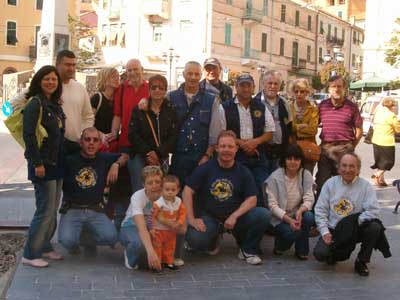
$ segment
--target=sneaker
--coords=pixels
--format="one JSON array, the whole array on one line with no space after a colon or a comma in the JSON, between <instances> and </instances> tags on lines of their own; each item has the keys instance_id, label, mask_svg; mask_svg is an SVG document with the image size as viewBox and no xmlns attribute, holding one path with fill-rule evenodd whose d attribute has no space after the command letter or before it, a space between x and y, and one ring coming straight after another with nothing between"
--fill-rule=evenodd
<instances>
[{"instance_id":1,"label":"sneaker","mask_svg":"<svg viewBox=\"0 0 400 300\"><path fill-rule=\"evenodd\" d=\"M133 270L137 270L138 268L138 266L136 265L133 267L129 264L126 252L126 250L124 250L124 259L125 267L128 269Z\"/></svg>"},{"instance_id":2,"label":"sneaker","mask_svg":"<svg viewBox=\"0 0 400 300\"><path fill-rule=\"evenodd\" d=\"M258 265L262 263L262 262L261 258L257 255L253 254L249 254L240 249L238 256L239 259L244 260L249 264L254 265Z\"/></svg>"},{"instance_id":3,"label":"sneaker","mask_svg":"<svg viewBox=\"0 0 400 300\"><path fill-rule=\"evenodd\" d=\"M369 270L365 262L363 262L357 259L355 263L354 268L355 272L356 272L361 276L369 276Z\"/></svg>"},{"instance_id":4,"label":"sneaker","mask_svg":"<svg viewBox=\"0 0 400 300\"><path fill-rule=\"evenodd\" d=\"M179 267L173 264L162 264L163 268L169 269L170 270L175 271L179 269Z\"/></svg>"},{"instance_id":5,"label":"sneaker","mask_svg":"<svg viewBox=\"0 0 400 300\"><path fill-rule=\"evenodd\" d=\"M174 265L179 267L184 266L185 263L183 259L179 258L175 258L174 261Z\"/></svg>"},{"instance_id":6,"label":"sneaker","mask_svg":"<svg viewBox=\"0 0 400 300\"><path fill-rule=\"evenodd\" d=\"M205 251L206 254L212 256L214 256L218 254L220 250L220 248L218 244L215 248L215 249L207 251Z\"/></svg>"}]
</instances>

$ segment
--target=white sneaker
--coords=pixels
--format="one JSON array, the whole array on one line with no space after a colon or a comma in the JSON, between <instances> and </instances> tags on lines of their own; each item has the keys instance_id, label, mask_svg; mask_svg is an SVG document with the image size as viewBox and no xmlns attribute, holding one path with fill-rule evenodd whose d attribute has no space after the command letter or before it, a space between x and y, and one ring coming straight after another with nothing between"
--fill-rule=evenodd
<instances>
[{"instance_id":1,"label":"white sneaker","mask_svg":"<svg viewBox=\"0 0 400 300\"><path fill-rule=\"evenodd\" d=\"M125 267L128 269L133 270L137 270L138 268L138 266L136 265L133 267L129 264L126 252L126 250L124 250L124 257Z\"/></svg>"},{"instance_id":2,"label":"white sneaker","mask_svg":"<svg viewBox=\"0 0 400 300\"><path fill-rule=\"evenodd\" d=\"M239 259L244 260L249 264L254 265L258 265L262 263L262 259L257 255L253 254L249 254L245 252L240 249L238 256Z\"/></svg>"},{"instance_id":3,"label":"white sneaker","mask_svg":"<svg viewBox=\"0 0 400 300\"><path fill-rule=\"evenodd\" d=\"M185 263L183 259L179 258L175 258L174 261L174 265L179 267L184 266Z\"/></svg>"}]
</instances>

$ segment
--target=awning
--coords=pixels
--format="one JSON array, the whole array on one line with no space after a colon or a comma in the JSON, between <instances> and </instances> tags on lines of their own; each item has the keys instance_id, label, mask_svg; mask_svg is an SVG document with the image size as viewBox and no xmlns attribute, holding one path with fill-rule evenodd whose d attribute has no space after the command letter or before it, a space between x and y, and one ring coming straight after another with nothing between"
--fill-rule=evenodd
<instances>
[{"instance_id":1,"label":"awning","mask_svg":"<svg viewBox=\"0 0 400 300\"><path fill-rule=\"evenodd\" d=\"M357 90L370 91L383 89L389 82L389 80L375 76L373 76L368 78L357 81L350 84L350 89L353 90Z\"/></svg>"}]
</instances>

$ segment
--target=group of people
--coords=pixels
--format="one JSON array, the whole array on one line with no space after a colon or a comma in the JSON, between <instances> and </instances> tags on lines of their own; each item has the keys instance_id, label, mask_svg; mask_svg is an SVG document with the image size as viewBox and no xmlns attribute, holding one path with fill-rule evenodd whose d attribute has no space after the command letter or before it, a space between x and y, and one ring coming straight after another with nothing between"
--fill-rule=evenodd
<instances>
[{"instance_id":1,"label":"group of people","mask_svg":"<svg viewBox=\"0 0 400 300\"><path fill-rule=\"evenodd\" d=\"M348 258L357 242L363 243L355 264L355 270L362 276L368 275L368 263L373 249L379 247L387 258L390 252L378 214L379 208L375 194L370 184L359 176L361 162L354 150L362 135L362 120L356 105L344 97L345 81L341 76L334 76L329 80L328 89L331 96L317 107L306 99L312 90L306 79L295 79L290 88L295 100L290 103L278 95L281 84L280 73L268 70L263 76L263 89L254 97L255 82L250 74L242 74L236 79L234 96L231 88L219 80L222 67L218 59L209 57L202 66L194 61L187 62L183 71L184 83L176 89L167 93L168 83L163 75L155 75L144 81L142 64L135 58L126 63L126 80L121 82L116 68L105 68L98 73L98 91L90 100L84 87L73 79L76 66L76 57L71 51L63 50L57 54L56 66L45 66L35 73L28 91L21 98L30 100L24 111L24 137L29 177L35 188L36 208L25 246L22 263L36 267L47 267L49 260L60 260L64 257L53 249L50 242L56 229L58 209L62 192L58 233L59 243L71 253L79 253L81 247L88 251L95 251L97 245L114 245L119 240L124 247L125 266L130 269L146 266L157 271L167 268L174 270L184 265L183 252L200 252L215 256L220 250L220 237L225 232L232 233L239 247L239 258L252 265L262 264L260 242L267 231L275 236L274 255L282 255L295 244L295 257L301 260L308 260L310 228L316 227L321 235L313 254L319 260L331 263ZM305 156L300 140L315 144L318 124L322 124L320 157L318 161ZM336 243L347 231L338 231L337 226L348 221L360 234L341 243ZM49 136L39 145L35 135L39 120ZM318 171L316 175L317 197L314 192L313 169L318 162ZM346 256L339 250L347 249ZM355 221L347 219L356 216Z\"/></svg>"}]
</instances>

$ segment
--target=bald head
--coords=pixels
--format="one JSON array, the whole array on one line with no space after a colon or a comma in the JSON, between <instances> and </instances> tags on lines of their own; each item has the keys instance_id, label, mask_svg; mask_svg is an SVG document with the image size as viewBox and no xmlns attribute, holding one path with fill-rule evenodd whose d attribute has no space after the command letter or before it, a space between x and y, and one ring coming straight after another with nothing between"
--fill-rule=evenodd
<instances>
[{"instance_id":1,"label":"bald head","mask_svg":"<svg viewBox=\"0 0 400 300\"><path fill-rule=\"evenodd\" d=\"M140 61L137 59L130 59L126 64L126 73L129 84L135 87L139 87L142 84L143 80L143 68Z\"/></svg>"}]
</instances>

